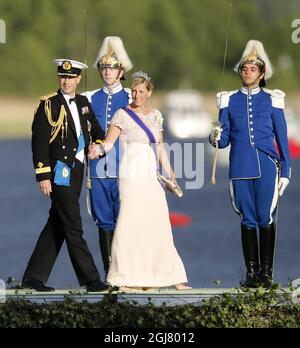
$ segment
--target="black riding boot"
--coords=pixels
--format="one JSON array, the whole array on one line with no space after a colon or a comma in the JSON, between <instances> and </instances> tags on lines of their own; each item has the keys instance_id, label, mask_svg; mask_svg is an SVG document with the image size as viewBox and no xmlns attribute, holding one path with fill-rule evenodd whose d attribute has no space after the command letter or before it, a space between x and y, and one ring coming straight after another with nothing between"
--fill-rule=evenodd
<instances>
[{"instance_id":1,"label":"black riding boot","mask_svg":"<svg viewBox=\"0 0 300 348\"><path fill-rule=\"evenodd\" d=\"M99 242L101 255L105 274L105 278L106 278L108 273L109 267L111 260L111 250L113 235L114 231L110 230L103 230L103 229L99 227L98 229L99 233Z\"/></svg>"},{"instance_id":2,"label":"black riding boot","mask_svg":"<svg viewBox=\"0 0 300 348\"><path fill-rule=\"evenodd\" d=\"M258 244L257 237L256 228L251 228L241 224L241 232L243 252L247 271L246 272L246 277L244 283L241 284L241 286L252 288L258 286L259 263L258 256Z\"/></svg>"},{"instance_id":3,"label":"black riding boot","mask_svg":"<svg viewBox=\"0 0 300 348\"><path fill-rule=\"evenodd\" d=\"M276 231L274 223L273 223L259 229L260 247L260 259L261 263L260 268L260 282L262 283L263 287L268 288L272 285L273 271L274 252L275 246L275 237Z\"/></svg>"}]
</instances>

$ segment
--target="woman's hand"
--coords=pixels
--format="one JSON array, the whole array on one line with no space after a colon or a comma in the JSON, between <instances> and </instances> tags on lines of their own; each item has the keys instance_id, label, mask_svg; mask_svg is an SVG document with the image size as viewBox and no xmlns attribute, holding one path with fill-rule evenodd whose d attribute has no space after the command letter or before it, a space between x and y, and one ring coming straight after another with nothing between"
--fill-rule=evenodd
<instances>
[{"instance_id":1,"label":"woman's hand","mask_svg":"<svg viewBox=\"0 0 300 348\"><path fill-rule=\"evenodd\" d=\"M98 144L93 143L89 145L88 150L88 158L92 160L97 159L101 154L100 148Z\"/></svg>"},{"instance_id":2,"label":"woman's hand","mask_svg":"<svg viewBox=\"0 0 300 348\"><path fill-rule=\"evenodd\" d=\"M170 175L169 179L173 182L175 186L178 186L178 184L174 173L170 174Z\"/></svg>"}]
</instances>

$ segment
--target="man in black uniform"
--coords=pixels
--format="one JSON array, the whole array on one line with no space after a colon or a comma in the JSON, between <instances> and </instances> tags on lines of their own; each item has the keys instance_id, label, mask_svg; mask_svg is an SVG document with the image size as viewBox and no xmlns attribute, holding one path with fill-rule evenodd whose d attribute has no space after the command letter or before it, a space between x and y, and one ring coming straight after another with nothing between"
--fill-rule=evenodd
<instances>
[{"instance_id":1,"label":"man in black uniform","mask_svg":"<svg viewBox=\"0 0 300 348\"><path fill-rule=\"evenodd\" d=\"M98 123L86 97L75 93L81 78L81 70L88 67L84 64L70 59L55 59L60 87L58 91L42 98L35 114L32 126L32 145L33 159L37 180L42 193L51 197L52 204L49 213L48 221L40 235L23 277L22 287L34 289L38 291L50 291L54 289L45 285L64 241L66 241L69 254L80 285L86 287L88 291L102 291L109 287L101 280L85 240L83 238L82 222L80 212L79 200L84 172L84 163L90 141L99 142L105 135Z\"/></svg>"}]
</instances>

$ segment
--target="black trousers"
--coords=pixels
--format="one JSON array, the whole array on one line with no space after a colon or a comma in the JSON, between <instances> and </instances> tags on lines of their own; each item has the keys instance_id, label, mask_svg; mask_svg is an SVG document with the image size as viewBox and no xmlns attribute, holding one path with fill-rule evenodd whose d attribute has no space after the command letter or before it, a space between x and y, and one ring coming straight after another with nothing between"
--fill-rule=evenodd
<instances>
[{"instance_id":1,"label":"black trousers","mask_svg":"<svg viewBox=\"0 0 300 348\"><path fill-rule=\"evenodd\" d=\"M52 183L52 192L51 196L52 204L49 213L48 221L41 233L24 274L23 279L28 278L34 278L47 283L50 274L62 245L65 239L74 270L77 276L80 286L85 285L90 282L101 279L94 262L93 258L83 237L82 222L80 214L80 207L79 200L81 191L84 169L84 165L75 159L75 166L71 172L71 179L70 186L59 186Z\"/></svg>"}]
</instances>

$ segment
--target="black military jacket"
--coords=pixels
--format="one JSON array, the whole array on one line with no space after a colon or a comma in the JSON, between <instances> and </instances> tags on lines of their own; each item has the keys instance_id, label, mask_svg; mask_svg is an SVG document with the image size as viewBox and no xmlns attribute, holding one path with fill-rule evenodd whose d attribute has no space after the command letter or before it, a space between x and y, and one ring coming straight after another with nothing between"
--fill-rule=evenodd
<instances>
[{"instance_id":1,"label":"black military jacket","mask_svg":"<svg viewBox=\"0 0 300 348\"><path fill-rule=\"evenodd\" d=\"M42 98L35 114L32 126L32 146L33 160L37 181L52 179L53 175L53 170L57 159L67 164L71 167L73 166L78 146L78 141L74 122L72 116L65 99L60 91L56 92ZM89 141L98 142L104 139L105 135L94 114L88 99L84 96L76 94L75 100L78 110L82 131L85 141L85 154L87 154ZM53 139L53 125L58 119L63 104L67 113L62 126L56 135ZM45 110L45 103L51 106L51 118L52 126Z\"/></svg>"}]
</instances>

